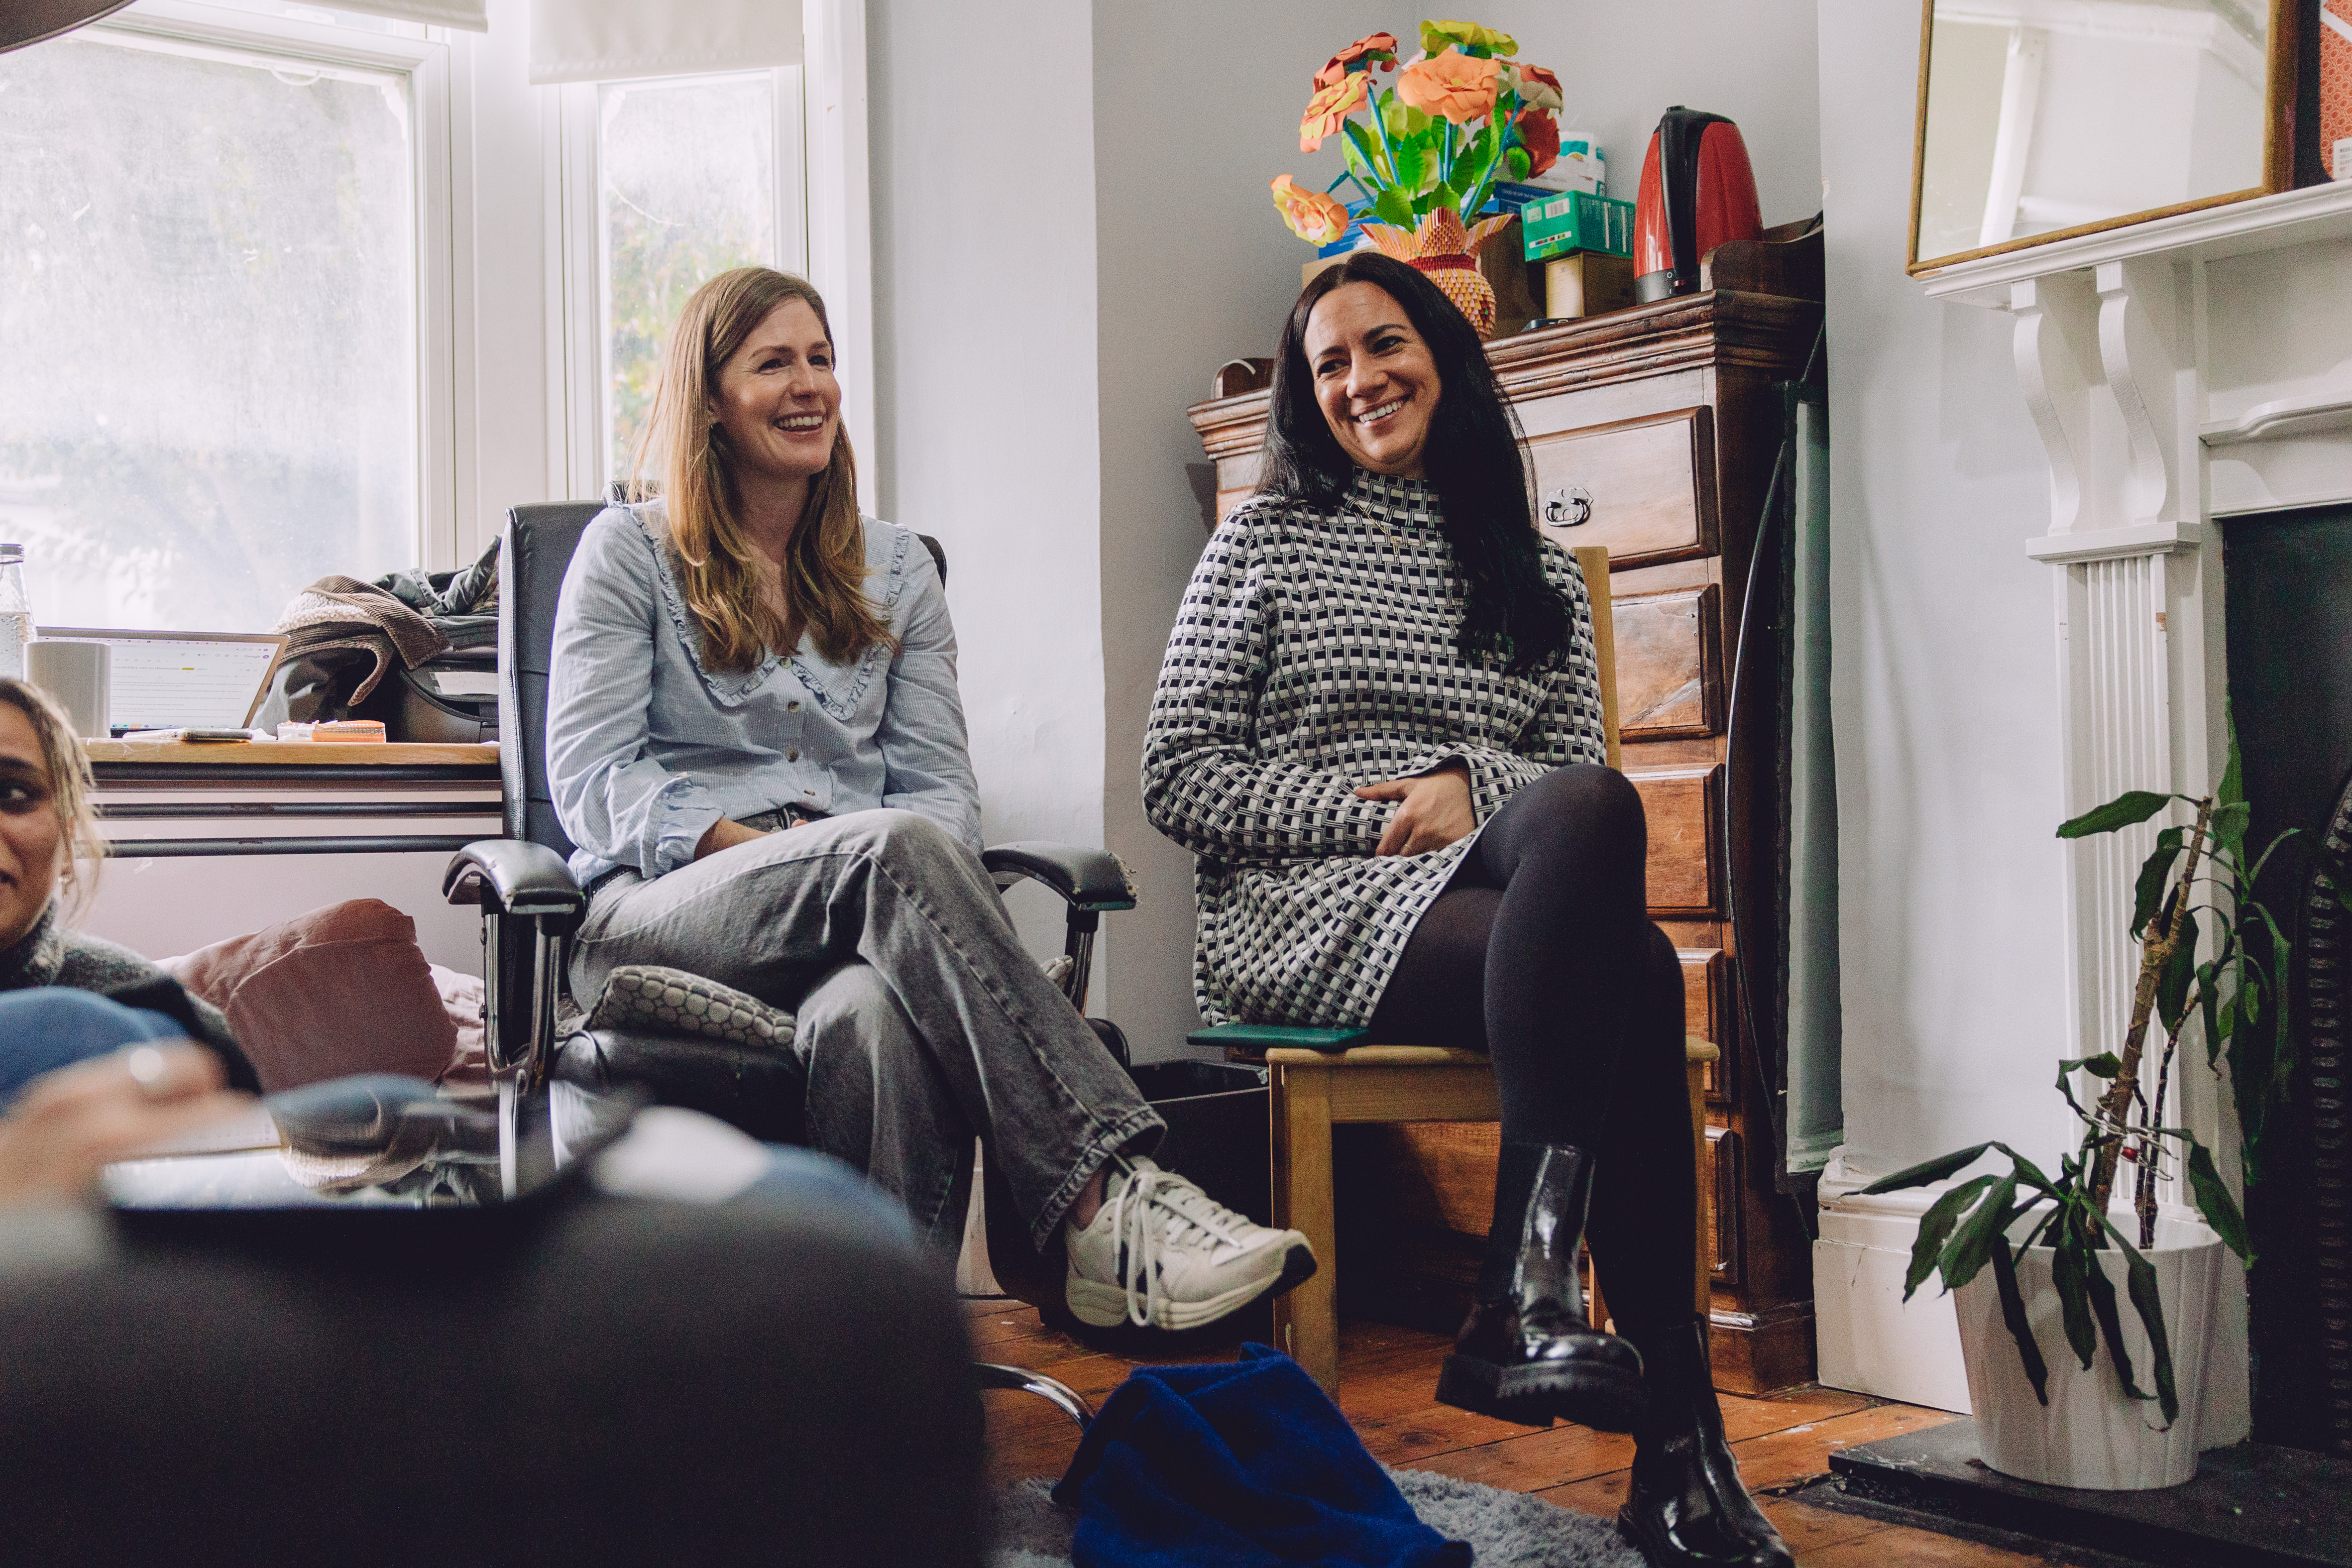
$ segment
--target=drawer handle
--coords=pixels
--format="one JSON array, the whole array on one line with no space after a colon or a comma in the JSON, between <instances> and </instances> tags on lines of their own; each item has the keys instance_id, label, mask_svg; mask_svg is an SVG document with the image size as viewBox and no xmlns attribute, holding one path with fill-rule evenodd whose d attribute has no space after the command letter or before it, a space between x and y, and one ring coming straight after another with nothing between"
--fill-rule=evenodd
<instances>
[{"instance_id":1,"label":"drawer handle","mask_svg":"<svg viewBox=\"0 0 2352 1568\"><path fill-rule=\"evenodd\" d=\"M1543 521L1549 526L1565 528L1580 526L1589 521L1592 512L1592 500L1589 491L1580 484L1545 492L1542 499Z\"/></svg>"}]
</instances>

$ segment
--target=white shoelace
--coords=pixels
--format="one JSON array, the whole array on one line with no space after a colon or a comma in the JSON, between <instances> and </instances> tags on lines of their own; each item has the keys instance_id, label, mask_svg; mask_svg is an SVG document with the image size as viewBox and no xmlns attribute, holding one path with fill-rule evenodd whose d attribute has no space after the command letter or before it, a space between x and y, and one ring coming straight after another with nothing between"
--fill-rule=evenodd
<instances>
[{"instance_id":1,"label":"white shoelace","mask_svg":"<svg viewBox=\"0 0 2352 1568\"><path fill-rule=\"evenodd\" d=\"M1236 1227L1250 1224L1244 1216L1211 1199L1191 1180L1140 1162L1129 1172L1111 1205L1111 1227L1117 1242L1129 1320L1139 1327L1154 1323L1161 1300L1160 1257L1163 1243L1175 1241L1189 1230L1198 1230L1239 1251L1244 1244Z\"/></svg>"}]
</instances>

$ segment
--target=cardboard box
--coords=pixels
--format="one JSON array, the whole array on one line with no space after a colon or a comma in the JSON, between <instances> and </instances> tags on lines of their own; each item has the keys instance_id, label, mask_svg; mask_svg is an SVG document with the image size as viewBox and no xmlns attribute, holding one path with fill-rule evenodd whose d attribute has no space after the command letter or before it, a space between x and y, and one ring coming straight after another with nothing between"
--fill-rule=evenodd
<instances>
[{"instance_id":1,"label":"cardboard box","mask_svg":"<svg viewBox=\"0 0 2352 1568\"><path fill-rule=\"evenodd\" d=\"M1528 206L1521 212L1526 258L1538 262L1576 252L1587 251L1630 257L1632 244L1633 204L1580 192L1570 192Z\"/></svg>"},{"instance_id":2,"label":"cardboard box","mask_svg":"<svg viewBox=\"0 0 2352 1568\"><path fill-rule=\"evenodd\" d=\"M1562 320L1598 315L1631 307L1634 303L1633 263L1629 258L1591 251L1581 251L1543 262L1545 310L1547 319Z\"/></svg>"}]
</instances>

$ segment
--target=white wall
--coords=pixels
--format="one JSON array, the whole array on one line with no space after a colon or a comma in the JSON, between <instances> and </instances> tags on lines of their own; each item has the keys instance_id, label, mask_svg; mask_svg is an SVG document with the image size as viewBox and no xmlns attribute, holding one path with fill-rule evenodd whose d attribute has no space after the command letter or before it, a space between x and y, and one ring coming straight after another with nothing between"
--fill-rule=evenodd
<instances>
[{"instance_id":1,"label":"white wall","mask_svg":"<svg viewBox=\"0 0 2352 1568\"><path fill-rule=\"evenodd\" d=\"M1095 357L1097 236L1090 119L1090 23L1084 0L1033 0L1014 26L999 11L941 0L866 0L877 389L877 497L879 515L940 538L950 558L949 595L961 645L961 680L989 838L1103 842L1103 696ZM1015 909L1034 949L1059 951L1058 911L1045 893L1017 892Z\"/></svg>"},{"instance_id":2,"label":"white wall","mask_svg":"<svg viewBox=\"0 0 2352 1568\"><path fill-rule=\"evenodd\" d=\"M2048 528L2047 474L2011 368L2008 320L1996 312L1930 302L1904 273L1916 89L1918 11L1878 0L1820 0L1821 163L1827 186L1828 320L1832 437L1834 707L1840 775L1845 1115L1848 1164L1874 1175L1971 1141L2000 1137L2038 1159L2054 1156L2066 1122L2051 1084L2058 1058L2078 1054L2064 1038L2062 858L2052 831L2062 816L2050 569L2025 557L2022 543Z\"/></svg>"}]
</instances>

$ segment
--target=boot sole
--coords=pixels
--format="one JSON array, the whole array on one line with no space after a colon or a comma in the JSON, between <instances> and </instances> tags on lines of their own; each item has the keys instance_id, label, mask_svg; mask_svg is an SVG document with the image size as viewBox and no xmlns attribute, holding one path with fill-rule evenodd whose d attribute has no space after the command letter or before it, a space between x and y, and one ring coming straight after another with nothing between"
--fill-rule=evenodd
<instances>
[{"instance_id":1,"label":"boot sole","mask_svg":"<svg viewBox=\"0 0 2352 1568\"><path fill-rule=\"evenodd\" d=\"M1249 1284L1195 1302L1163 1301L1150 1327L1175 1331L1202 1327L1264 1299L1287 1291L1315 1275L1318 1266L1310 1248L1303 1245L1287 1248L1280 1274L1264 1283ZM1110 1328L1129 1321L1125 1288L1076 1278L1066 1280L1065 1298L1071 1313L1089 1327Z\"/></svg>"},{"instance_id":2,"label":"boot sole","mask_svg":"<svg viewBox=\"0 0 2352 1568\"><path fill-rule=\"evenodd\" d=\"M1599 1431L1630 1432L1645 1405L1639 1375L1607 1367L1546 1364L1507 1369L1471 1356L1450 1354L1444 1363L1435 1396L1440 1403L1521 1425L1548 1428L1556 1417Z\"/></svg>"}]
</instances>

